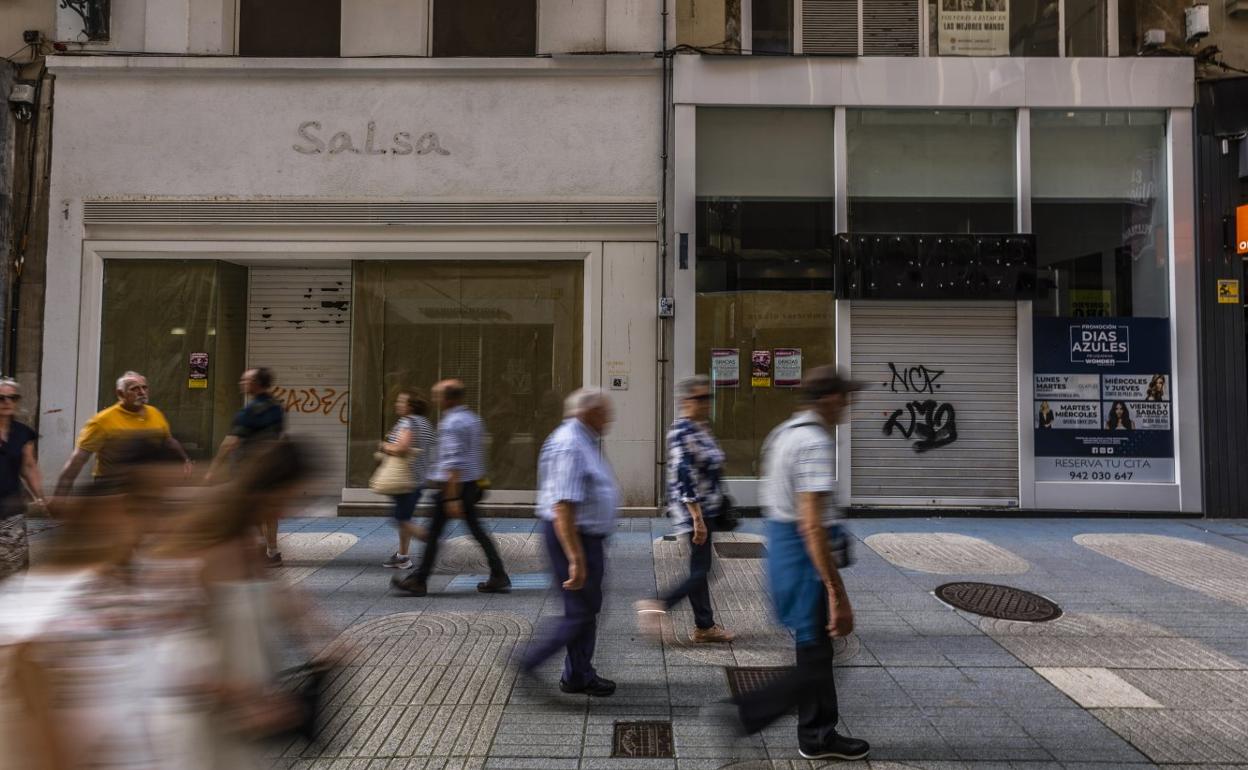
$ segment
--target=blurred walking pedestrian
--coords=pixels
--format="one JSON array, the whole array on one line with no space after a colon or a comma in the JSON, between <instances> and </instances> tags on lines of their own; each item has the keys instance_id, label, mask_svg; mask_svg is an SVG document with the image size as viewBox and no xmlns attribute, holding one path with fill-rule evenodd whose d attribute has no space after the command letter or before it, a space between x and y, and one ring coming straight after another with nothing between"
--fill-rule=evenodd
<instances>
[{"instance_id":1,"label":"blurred walking pedestrian","mask_svg":"<svg viewBox=\"0 0 1248 770\"><path fill-rule=\"evenodd\" d=\"M117 403L99 412L87 421L78 436L76 448L66 463L58 479L56 493L58 497L68 494L81 470L95 454L96 461L93 477L97 480L109 475L111 459L110 450L123 446L130 439L141 438L166 445L182 459L185 474L189 475L192 467L190 458L172 435L168 421L158 409L148 403L150 391L146 377L136 372L128 371L116 381Z\"/></svg>"},{"instance_id":2,"label":"blurred walking pedestrian","mask_svg":"<svg viewBox=\"0 0 1248 770\"><path fill-rule=\"evenodd\" d=\"M607 537L614 531L619 501L619 491L614 474L602 451L601 440L613 418L611 403L604 392L595 388L584 388L571 393L565 404L566 419L547 439L542 448L538 465L539 485L537 513L543 520L543 538L555 580L559 582L564 605L564 616L554 628L542 629L521 660L521 671L531 675L535 668L561 649L567 650L559 689L566 693L582 693L598 697L610 696L616 689L616 683L597 674L592 661L596 643L597 615L602 609Z\"/></svg>"},{"instance_id":3,"label":"blurred walking pedestrian","mask_svg":"<svg viewBox=\"0 0 1248 770\"><path fill-rule=\"evenodd\" d=\"M435 565L440 539L449 518L464 518L472 535L484 551L490 571L488 579L477 584L477 591L484 593L504 593L510 590L511 583L495 544L479 517L476 506L481 496L480 482L486 475L484 456L484 431L482 419L464 405L465 391L463 383L456 379L446 379L434 385L434 395L442 412L438 427L436 460L429 478L437 484L427 542L418 567L405 575L395 575L391 582L393 586L414 596L424 596L427 592L427 581Z\"/></svg>"},{"instance_id":4,"label":"blurred walking pedestrian","mask_svg":"<svg viewBox=\"0 0 1248 770\"><path fill-rule=\"evenodd\" d=\"M21 395L18 383L10 378L0 378L0 580L27 568L29 563L29 551L25 516L26 498L37 505L45 505L42 496L43 480L35 457L35 443L37 436L32 428L15 419Z\"/></svg>"},{"instance_id":5,"label":"blurred walking pedestrian","mask_svg":"<svg viewBox=\"0 0 1248 770\"><path fill-rule=\"evenodd\" d=\"M833 639L853 632L853 612L837 567L844 566L847 545L828 533L841 516L836 503L834 428L842 419L852 393L861 386L840 376L834 366L819 366L807 372L802 384L803 406L769 434L764 444L760 496L766 518L767 568L773 602L781 622L795 635L797 668L765 688L746 692L735 700L743 727L750 733L762 730L796 705L798 710L798 748L802 758L858 760L869 755L869 743L836 733L839 716L833 673Z\"/></svg>"},{"instance_id":6,"label":"blurred walking pedestrian","mask_svg":"<svg viewBox=\"0 0 1248 770\"><path fill-rule=\"evenodd\" d=\"M635 606L643 631L658 634L660 617L686 597L693 609L695 625L691 638L695 643L729 643L735 636L715 623L710 591L709 580L713 557L713 534L717 527L725 502L722 486L722 470L725 457L707 423L711 404L710 379L703 374L681 380L676 387L682 415L672 424L667 435L668 462L667 467L669 512L673 519L673 531L678 535L689 535L690 567L687 578L661 598L636 602Z\"/></svg>"},{"instance_id":7,"label":"blurred walking pedestrian","mask_svg":"<svg viewBox=\"0 0 1248 770\"><path fill-rule=\"evenodd\" d=\"M379 451L393 456L409 458L412 481L415 486L412 491L394 496L393 516L398 528L399 550L382 564L387 567L399 569L410 569L412 565L409 554L410 541L414 538L423 541L428 540L428 532L412 522L413 515L423 493L435 443L434 430L427 417L430 402L416 390L407 389L399 392L396 398L395 409L398 419L383 442L379 446Z\"/></svg>"},{"instance_id":8,"label":"blurred walking pedestrian","mask_svg":"<svg viewBox=\"0 0 1248 770\"><path fill-rule=\"evenodd\" d=\"M209 470L205 476L205 482L210 483L221 476L227 463L234 457L233 467L237 468L240 462L256 454L258 449L280 438L285 431L285 409L271 394L274 378L272 371L264 366L245 370L240 379L240 390L247 401L234 417L228 434L221 444ZM271 566L281 566L282 558L277 544L278 524L275 520L262 522L261 530L265 543L267 563Z\"/></svg>"}]
</instances>

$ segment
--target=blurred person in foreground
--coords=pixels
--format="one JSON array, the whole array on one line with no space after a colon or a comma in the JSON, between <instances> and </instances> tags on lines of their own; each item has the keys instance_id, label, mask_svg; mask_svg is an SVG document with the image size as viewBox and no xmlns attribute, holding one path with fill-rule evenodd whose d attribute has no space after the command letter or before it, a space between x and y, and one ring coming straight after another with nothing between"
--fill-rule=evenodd
<instances>
[{"instance_id":1,"label":"blurred person in foreground","mask_svg":"<svg viewBox=\"0 0 1248 770\"><path fill-rule=\"evenodd\" d=\"M152 626L130 580L131 557L146 531L145 513L160 505L160 478L138 473L152 447L148 441L136 445L108 447L114 460L108 482L93 485L91 495L64 500L57 512L62 524L50 532L47 554L25 575L17 576L0 586L0 742L0 769L73 770L80 768L159 768L146 727L147 702L144 696L145 653ZM175 454L174 477L181 477L180 461Z\"/></svg>"},{"instance_id":2,"label":"blurred person in foreground","mask_svg":"<svg viewBox=\"0 0 1248 770\"><path fill-rule=\"evenodd\" d=\"M428 540L428 532L412 522L413 515L423 493L435 444L434 430L428 419L429 402L419 391L405 388L396 395L395 408L397 420L384 441L379 444L379 451L390 455L409 458L411 476L415 486L412 491L394 496L393 516L398 530L399 550L381 565L396 569L409 569L413 566L409 555L410 543L413 538L423 541Z\"/></svg>"},{"instance_id":3,"label":"blurred person in foreground","mask_svg":"<svg viewBox=\"0 0 1248 770\"><path fill-rule=\"evenodd\" d=\"M862 386L840 376L834 366L821 366L808 371L801 384L803 403L791 417L772 431L764 442L760 492L767 537L767 570L773 602L781 622L795 635L797 668L765 688L746 692L735 700L742 725L749 734L760 731L796 705L798 712L798 748L802 758L862 760L870 751L868 742L838 734L835 729L839 718L833 671L833 639L849 635L853 630L853 612L836 563L845 558L844 542L838 550L829 533L841 515L836 503L835 452L834 428L843 418L852 394Z\"/></svg>"},{"instance_id":4,"label":"blurred person in foreground","mask_svg":"<svg viewBox=\"0 0 1248 770\"><path fill-rule=\"evenodd\" d=\"M231 457L235 459L233 465L235 469L264 447L282 436L285 429L285 408L270 394L275 380L272 371L264 366L245 370L240 379L239 388L247 402L233 418L227 437L223 440L204 480L207 484L220 477ZM278 525L276 520L261 522L261 531L264 537L266 560L270 566L282 566L282 557L277 543Z\"/></svg>"},{"instance_id":5,"label":"blurred person in foreground","mask_svg":"<svg viewBox=\"0 0 1248 770\"><path fill-rule=\"evenodd\" d=\"M146 438L167 445L182 461L185 475L189 475L192 469L191 460L182 447L172 435L169 423L160 411L148 403L150 391L146 378L137 372L129 371L116 380L117 403L99 412L87 421L78 436L75 450L67 461L59 477L56 488L56 495L61 498L69 493L82 469L95 454L96 462L93 476L96 480L109 475L112 449L126 445L127 438Z\"/></svg>"},{"instance_id":6,"label":"blurred person in foreground","mask_svg":"<svg viewBox=\"0 0 1248 770\"><path fill-rule=\"evenodd\" d=\"M449 518L464 518L471 534L485 553L490 573L488 579L477 584L477 591L484 593L507 593L510 589L511 583L492 537L481 521L476 507L482 493L479 483L486 475L484 455L484 428L482 420L464 404L466 388L459 379L446 379L434 385L434 394L441 411L437 434L436 459L429 476L435 488L434 503L426 545L418 566L406 575L395 575L391 582L393 586L413 596L426 596L427 581L435 566L440 540Z\"/></svg>"},{"instance_id":7,"label":"blurred person in foreground","mask_svg":"<svg viewBox=\"0 0 1248 770\"><path fill-rule=\"evenodd\" d=\"M147 608L160 616L159 629L148 642L154 674L148 681L150 735L161 767L244 769L267 766L259 740L307 728L308 714L296 694L277 689L278 665L286 644L295 644L305 656L329 636L300 596L283 583L272 578L254 545L255 531L267 521L278 521L297 486L312 474L306 449L284 438L255 451L229 484L217 486L210 500L172 518L135 562L136 581Z\"/></svg>"},{"instance_id":8,"label":"blurred person in foreground","mask_svg":"<svg viewBox=\"0 0 1248 770\"><path fill-rule=\"evenodd\" d=\"M39 506L45 505L42 495L43 480L35 456L35 443L37 436L33 429L15 418L21 396L18 382L9 378L0 378L0 580L28 568L29 552L25 516L26 497Z\"/></svg>"},{"instance_id":9,"label":"blurred person in foreground","mask_svg":"<svg viewBox=\"0 0 1248 770\"><path fill-rule=\"evenodd\" d=\"M616 683L597 674L592 662L596 643L597 615L602 609L607 537L614 531L619 501L619 491L614 474L602 451L601 440L613 419L612 406L606 394L598 388L583 388L572 393L565 402L565 420L545 441L539 457L537 514L543 519L542 532L553 575L560 584L565 617L531 644L520 662L522 672L530 676L538 666L561 649L567 650L559 689L566 693L582 693L600 698L615 693Z\"/></svg>"},{"instance_id":10,"label":"blurred person in foreground","mask_svg":"<svg viewBox=\"0 0 1248 770\"><path fill-rule=\"evenodd\" d=\"M696 643L727 643L733 641L734 635L715 623L709 584L713 555L713 535L725 502L722 486L722 471L725 455L708 426L711 398L709 376L698 375L680 380L676 388L682 415L673 423L667 434L668 463L667 467L669 512L674 521L673 530L676 535L688 535L690 552L689 576L660 599L638 601L635 605L642 629L652 634L659 633L659 618L686 597L693 609L695 626L690 638Z\"/></svg>"}]
</instances>

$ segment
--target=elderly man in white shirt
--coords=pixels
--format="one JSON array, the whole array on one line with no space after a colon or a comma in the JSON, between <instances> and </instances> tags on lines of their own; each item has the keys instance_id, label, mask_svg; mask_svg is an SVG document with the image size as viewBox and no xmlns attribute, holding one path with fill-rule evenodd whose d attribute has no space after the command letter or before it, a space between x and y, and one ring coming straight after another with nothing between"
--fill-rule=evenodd
<instances>
[{"instance_id":1,"label":"elderly man in white shirt","mask_svg":"<svg viewBox=\"0 0 1248 770\"><path fill-rule=\"evenodd\" d=\"M561 649L567 649L560 688L563 692L602 697L614 694L616 683L598 675L592 663L596 640L596 618L602 607L606 539L615 529L620 497L614 473L602 450L600 441L613 417L610 401L604 392L596 388L583 388L571 394L565 402L565 421L546 439L539 457L537 514L543 519L542 532L555 580L559 581L564 605L564 617L530 646L520 664L526 675Z\"/></svg>"},{"instance_id":2,"label":"elderly man in white shirt","mask_svg":"<svg viewBox=\"0 0 1248 770\"><path fill-rule=\"evenodd\" d=\"M790 674L761 690L749 691L735 700L744 729L752 733L763 729L796 705L798 710L798 745L802 758L859 760L869 754L869 743L836 733L839 716L833 673L833 639L853 632L853 612L837 567L846 563L846 539L836 522L841 516L836 504L835 449L834 429L848 407L850 394L861 386L840 376L833 366L821 366L808 371L802 382L803 403L791 417L771 432L765 441L760 496L766 520L768 577L775 609L782 623L794 633L797 665Z\"/></svg>"}]
</instances>

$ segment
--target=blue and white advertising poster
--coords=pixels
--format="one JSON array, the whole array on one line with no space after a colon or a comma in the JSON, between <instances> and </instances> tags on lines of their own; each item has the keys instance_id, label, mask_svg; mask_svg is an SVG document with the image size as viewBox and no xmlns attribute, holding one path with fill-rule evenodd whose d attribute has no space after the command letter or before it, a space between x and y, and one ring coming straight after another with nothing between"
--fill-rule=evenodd
<instances>
[{"instance_id":1,"label":"blue and white advertising poster","mask_svg":"<svg viewBox=\"0 0 1248 770\"><path fill-rule=\"evenodd\" d=\"M1036 481L1072 482L1174 482L1174 449L1172 417L1169 321L1163 318L1035 318L1034 323L1034 409Z\"/></svg>"}]
</instances>

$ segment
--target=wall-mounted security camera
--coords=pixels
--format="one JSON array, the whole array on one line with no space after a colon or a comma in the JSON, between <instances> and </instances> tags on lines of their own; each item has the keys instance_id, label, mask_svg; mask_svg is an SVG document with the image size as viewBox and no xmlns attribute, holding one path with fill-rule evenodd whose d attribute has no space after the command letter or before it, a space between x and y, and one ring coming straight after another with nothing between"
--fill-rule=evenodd
<instances>
[{"instance_id":1,"label":"wall-mounted security camera","mask_svg":"<svg viewBox=\"0 0 1248 770\"><path fill-rule=\"evenodd\" d=\"M27 122L33 118L36 98L34 85L27 83L15 83L8 96L9 104L15 115L16 119L22 122Z\"/></svg>"},{"instance_id":2,"label":"wall-mounted security camera","mask_svg":"<svg viewBox=\"0 0 1248 770\"><path fill-rule=\"evenodd\" d=\"M1201 3L1185 9L1185 23L1186 39L1187 43L1193 43L1209 35L1210 31L1210 11L1208 5Z\"/></svg>"}]
</instances>

